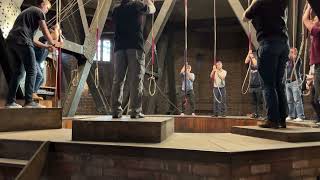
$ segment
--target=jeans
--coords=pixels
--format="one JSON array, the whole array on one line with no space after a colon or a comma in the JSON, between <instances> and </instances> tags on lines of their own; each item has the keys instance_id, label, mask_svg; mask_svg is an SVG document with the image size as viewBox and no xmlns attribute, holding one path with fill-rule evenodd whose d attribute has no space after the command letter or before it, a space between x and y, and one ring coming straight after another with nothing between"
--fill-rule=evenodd
<instances>
[{"instance_id":1,"label":"jeans","mask_svg":"<svg viewBox=\"0 0 320 180\"><path fill-rule=\"evenodd\" d=\"M288 106L288 111L289 109L288 116L290 116L291 118L295 118L297 117L303 119L305 119L304 108L302 98L302 94L300 86L300 81L293 81L295 82L286 83L286 91Z\"/></svg>"},{"instance_id":2,"label":"jeans","mask_svg":"<svg viewBox=\"0 0 320 180\"><path fill-rule=\"evenodd\" d=\"M320 121L320 104L315 97L315 90L314 86L310 87L313 88L309 91L311 91L311 104L313 108L316 113L316 119L319 123Z\"/></svg>"},{"instance_id":3,"label":"jeans","mask_svg":"<svg viewBox=\"0 0 320 180\"><path fill-rule=\"evenodd\" d=\"M258 69L264 84L264 93L266 101L267 115L267 120L271 121L278 124L284 124L287 116L287 103L285 91L285 86L283 80L282 82L285 72L286 62L288 58L289 50L289 46L287 40L278 38L280 39L266 40L259 42L260 46L258 50Z\"/></svg>"},{"instance_id":4,"label":"jeans","mask_svg":"<svg viewBox=\"0 0 320 180\"><path fill-rule=\"evenodd\" d=\"M188 103L190 104L191 112L191 113L195 113L195 106L194 95L194 91L192 90L191 90L187 91L186 95L185 92L186 91L181 91L181 99L182 113L186 112L185 111L185 107L186 103ZM187 102L186 101L187 98Z\"/></svg>"},{"instance_id":5,"label":"jeans","mask_svg":"<svg viewBox=\"0 0 320 180\"><path fill-rule=\"evenodd\" d=\"M113 114L118 114L123 112L121 105L123 98L123 90L125 77L129 78L130 98L130 103L129 108L131 111L131 115L135 115L141 113L142 111L143 84L145 70L145 55L142 50L130 49L126 50L119 50L115 52L114 69L114 74L112 90L112 108Z\"/></svg>"},{"instance_id":6,"label":"jeans","mask_svg":"<svg viewBox=\"0 0 320 180\"><path fill-rule=\"evenodd\" d=\"M32 95L34 88L36 77L36 61L34 49L33 47L27 45L23 45L15 44L15 42L12 42L8 41L8 45L9 53L11 53L12 62L13 60L14 68L12 68L16 71L14 72L9 84L9 90L7 98L7 102L8 104L12 103L16 101L16 93L19 86L20 82L23 77L24 73L25 70L26 72L25 87L25 103L29 103L32 102Z\"/></svg>"},{"instance_id":7,"label":"jeans","mask_svg":"<svg viewBox=\"0 0 320 180\"><path fill-rule=\"evenodd\" d=\"M214 97L213 102L214 100L213 112L215 116L224 115L225 115L227 107L226 102L226 92L225 87L221 87L221 88L214 87L213 89Z\"/></svg>"},{"instance_id":8,"label":"jeans","mask_svg":"<svg viewBox=\"0 0 320 180\"><path fill-rule=\"evenodd\" d=\"M259 116L262 115L263 111L263 100L262 89L260 88L250 88L249 91L251 93L253 101L252 104L254 107L254 113Z\"/></svg>"},{"instance_id":9,"label":"jeans","mask_svg":"<svg viewBox=\"0 0 320 180\"><path fill-rule=\"evenodd\" d=\"M34 88L34 93L35 93L39 90L41 85L42 85L44 81L43 68L42 70L41 65L44 61L48 55L49 53L47 49L43 48L35 48L35 52L37 64L37 69L36 80Z\"/></svg>"}]
</instances>

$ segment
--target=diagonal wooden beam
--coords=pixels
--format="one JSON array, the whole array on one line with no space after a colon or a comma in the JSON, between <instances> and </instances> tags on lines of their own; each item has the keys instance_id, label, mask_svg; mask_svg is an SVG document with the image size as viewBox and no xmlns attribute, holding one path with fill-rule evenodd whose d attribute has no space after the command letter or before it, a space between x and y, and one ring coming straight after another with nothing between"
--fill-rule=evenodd
<instances>
[{"instance_id":1,"label":"diagonal wooden beam","mask_svg":"<svg viewBox=\"0 0 320 180\"><path fill-rule=\"evenodd\" d=\"M16 180L29 180L34 179L32 180L40 179L42 171L46 163L49 151L50 142L46 141L48 142L43 142L36 152L27 164L22 170L17 177Z\"/></svg>"},{"instance_id":2,"label":"diagonal wooden beam","mask_svg":"<svg viewBox=\"0 0 320 180\"><path fill-rule=\"evenodd\" d=\"M83 54L83 46L73 42L66 40L64 40L64 44L63 49L65 49L65 50L79 54Z\"/></svg>"},{"instance_id":3,"label":"diagonal wooden beam","mask_svg":"<svg viewBox=\"0 0 320 180\"><path fill-rule=\"evenodd\" d=\"M89 27L87 19L85 10L83 2L83 0L77 0L79 8L80 15L81 17L82 23L86 37L89 33Z\"/></svg>"},{"instance_id":4,"label":"diagonal wooden beam","mask_svg":"<svg viewBox=\"0 0 320 180\"><path fill-rule=\"evenodd\" d=\"M228 0L229 3L235 14L244 30L249 37L249 33L250 35L249 27L248 23L242 21L242 17L245 10L242 5L240 1L238 0ZM256 49L258 48L258 44L256 36L256 31L254 27L252 25L250 21L251 27L251 36L252 42L254 46Z\"/></svg>"},{"instance_id":5,"label":"diagonal wooden beam","mask_svg":"<svg viewBox=\"0 0 320 180\"><path fill-rule=\"evenodd\" d=\"M157 43L167 22L174 8L176 1L177 0L164 0L164 2L161 8L154 24L154 31L155 43ZM144 47L145 53L146 54L148 54L151 48L152 44L151 45L152 39L152 32L150 32L148 36L147 40Z\"/></svg>"},{"instance_id":6,"label":"diagonal wooden beam","mask_svg":"<svg viewBox=\"0 0 320 180\"><path fill-rule=\"evenodd\" d=\"M79 72L79 83L75 86L69 86L68 93L66 96L63 108L63 116L71 117L75 115L84 87L86 80L87 80L96 51L96 32L99 27L99 37L101 36L102 30L105 24L112 2L112 0L100 0L100 1L91 24L89 30L89 34L86 36L83 47L83 54L85 58L86 62L84 64L79 66L80 71Z\"/></svg>"}]
</instances>

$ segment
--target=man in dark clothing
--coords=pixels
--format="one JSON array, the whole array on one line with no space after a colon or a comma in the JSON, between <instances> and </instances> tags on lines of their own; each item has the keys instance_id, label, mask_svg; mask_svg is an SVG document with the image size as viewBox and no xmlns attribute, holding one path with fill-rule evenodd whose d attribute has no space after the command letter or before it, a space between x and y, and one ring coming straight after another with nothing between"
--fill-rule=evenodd
<instances>
[{"instance_id":1,"label":"man in dark clothing","mask_svg":"<svg viewBox=\"0 0 320 180\"><path fill-rule=\"evenodd\" d=\"M25 90L25 103L24 107L29 108L39 108L44 107L34 102L32 98L32 94L34 90L35 81L36 77L36 61L34 49L34 43L33 39L35 33L39 27L48 40L51 45L55 46L55 43L52 38L47 27L45 20L45 15L48 11L51 6L50 2L47 0L37 0L37 7L33 6L21 12L17 18L7 38L7 43L9 51L11 55L12 61L14 61L14 69L15 71L9 85L9 90L7 98L6 107L9 108L19 108L22 106L16 103L16 93L20 82L23 75L24 70L26 71ZM52 46L40 43L36 46L47 48L52 47Z\"/></svg>"},{"instance_id":2,"label":"man in dark clothing","mask_svg":"<svg viewBox=\"0 0 320 180\"><path fill-rule=\"evenodd\" d=\"M114 76L112 90L112 104L113 118L121 118L123 110L121 106L123 97L123 88L125 75L129 79L130 96L130 104L129 108L131 111L131 118L143 118L142 109L143 82L145 71L145 62L144 45L142 21L143 15L155 13L155 7L151 0L144 0L147 2L144 3L140 1L126 0L122 0L121 4L113 10L113 19L115 26L115 51L114 72Z\"/></svg>"},{"instance_id":3,"label":"man in dark clothing","mask_svg":"<svg viewBox=\"0 0 320 180\"><path fill-rule=\"evenodd\" d=\"M253 102L252 103L254 107L254 111L251 117L254 118L258 118L263 116L263 106L264 102L262 92L263 85L262 80L258 71L256 55L252 50L250 50L245 61L245 64L249 64L250 68L249 87L249 92L251 93Z\"/></svg>"},{"instance_id":4,"label":"man in dark clothing","mask_svg":"<svg viewBox=\"0 0 320 180\"><path fill-rule=\"evenodd\" d=\"M287 11L289 0L254 0L245 12L243 18L245 22L251 20L257 32L257 39L260 46L258 52L258 69L264 84L264 89L267 111L267 121L260 125L260 127L267 128L277 128L281 127L285 129L286 125L285 120L287 116L287 104L285 91L285 87L283 81L283 77L285 73L285 67L289 52L289 48L287 28Z\"/></svg>"}]
</instances>

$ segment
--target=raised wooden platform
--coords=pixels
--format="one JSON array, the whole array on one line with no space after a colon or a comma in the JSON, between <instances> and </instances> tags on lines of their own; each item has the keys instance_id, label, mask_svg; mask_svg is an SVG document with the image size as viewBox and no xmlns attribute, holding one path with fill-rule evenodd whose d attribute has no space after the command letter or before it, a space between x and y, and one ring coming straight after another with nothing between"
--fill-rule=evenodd
<instances>
[{"instance_id":1,"label":"raised wooden platform","mask_svg":"<svg viewBox=\"0 0 320 180\"><path fill-rule=\"evenodd\" d=\"M0 132L18 131L25 130L29 130L50 129L58 129L62 127L62 109L60 108L29 108L11 109L1 108L0 111Z\"/></svg>"},{"instance_id":2,"label":"raised wooden platform","mask_svg":"<svg viewBox=\"0 0 320 180\"><path fill-rule=\"evenodd\" d=\"M114 119L110 116L101 116L99 117L84 119L73 120L72 135L72 140L79 141L89 141L112 142L129 142L152 143L157 143L161 142L170 136L174 131L174 119L171 117L146 117L142 119L131 119L128 117L124 117L120 119Z\"/></svg>"},{"instance_id":3,"label":"raised wooden platform","mask_svg":"<svg viewBox=\"0 0 320 180\"><path fill-rule=\"evenodd\" d=\"M299 127L289 126L288 128L284 129L276 129L262 128L255 126L236 126L232 128L231 132L234 134L244 135L253 137L257 137L267 139L289 142L307 142L320 141L320 129L316 128Z\"/></svg>"}]
</instances>

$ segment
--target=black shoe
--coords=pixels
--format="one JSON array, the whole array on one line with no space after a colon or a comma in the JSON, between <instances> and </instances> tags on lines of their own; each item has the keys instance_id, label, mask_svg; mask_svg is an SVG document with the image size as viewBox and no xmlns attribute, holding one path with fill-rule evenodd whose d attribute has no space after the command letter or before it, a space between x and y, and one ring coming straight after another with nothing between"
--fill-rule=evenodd
<instances>
[{"instance_id":1,"label":"black shoe","mask_svg":"<svg viewBox=\"0 0 320 180\"><path fill-rule=\"evenodd\" d=\"M122 117L122 113L116 113L118 114L114 114L113 113L112 118L117 119L123 118Z\"/></svg>"},{"instance_id":2,"label":"black shoe","mask_svg":"<svg viewBox=\"0 0 320 180\"><path fill-rule=\"evenodd\" d=\"M273 122L269 120L267 120L267 121L260 124L259 123L259 127L264 128L271 128L278 129L279 127L279 125L278 124Z\"/></svg>"},{"instance_id":3,"label":"black shoe","mask_svg":"<svg viewBox=\"0 0 320 180\"><path fill-rule=\"evenodd\" d=\"M137 119L144 118L144 114L140 113L138 114L134 114L129 117L132 119Z\"/></svg>"}]
</instances>

